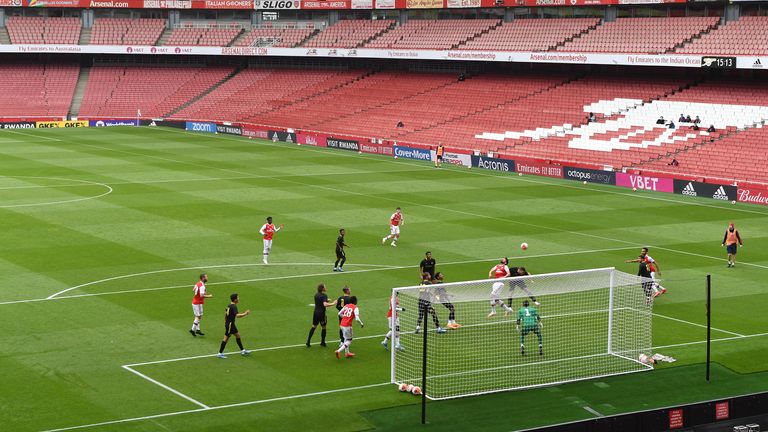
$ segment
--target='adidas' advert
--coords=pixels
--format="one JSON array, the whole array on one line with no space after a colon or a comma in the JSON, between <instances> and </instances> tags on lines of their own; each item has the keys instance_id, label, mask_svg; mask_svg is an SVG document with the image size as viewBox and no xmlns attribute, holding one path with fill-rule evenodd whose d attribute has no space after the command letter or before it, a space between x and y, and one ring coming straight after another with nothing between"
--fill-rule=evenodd
<instances>
[{"instance_id":1,"label":"'adidas' advert","mask_svg":"<svg viewBox=\"0 0 768 432\"><path fill-rule=\"evenodd\" d=\"M736 200L737 192L737 187L730 185L722 185L706 183L694 181L678 180L674 180L674 192L678 194L694 197L710 197L717 200L728 201Z\"/></svg>"}]
</instances>

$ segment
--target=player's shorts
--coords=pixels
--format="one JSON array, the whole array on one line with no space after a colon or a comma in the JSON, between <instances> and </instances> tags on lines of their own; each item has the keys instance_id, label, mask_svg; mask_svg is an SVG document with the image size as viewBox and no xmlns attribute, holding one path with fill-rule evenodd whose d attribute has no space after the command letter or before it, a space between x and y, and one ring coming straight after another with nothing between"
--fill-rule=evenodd
<instances>
[{"instance_id":1,"label":"player's shorts","mask_svg":"<svg viewBox=\"0 0 768 432\"><path fill-rule=\"evenodd\" d=\"M524 337L530 333L533 333L538 335L540 332L540 330L538 326L523 326L521 330L521 335Z\"/></svg>"},{"instance_id":2,"label":"player's shorts","mask_svg":"<svg viewBox=\"0 0 768 432\"><path fill-rule=\"evenodd\" d=\"M726 245L727 253L733 255L737 254L737 244L735 243Z\"/></svg>"},{"instance_id":3,"label":"player's shorts","mask_svg":"<svg viewBox=\"0 0 768 432\"><path fill-rule=\"evenodd\" d=\"M192 309L195 316L202 316L203 314L204 305L202 304L192 304Z\"/></svg>"},{"instance_id":4,"label":"player's shorts","mask_svg":"<svg viewBox=\"0 0 768 432\"><path fill-rule=\"evenodd\" d=\"M442 161L443 160L443 156L441 155L437 155L436 157L438 161Z\"/></svg>"},{"instance_id":5,"label":"player's shorts","mask_svg":"<svg viewBox=\"0 0 768 432\"><path fill-rule=\"evenodd\" d=\"M500 282L497 282L493 284L490 297L492 301L500 300L499 299L500 294L504 287L504 283Z\"/></svg>"},{"instance_id":6,"label":"player's shorts","mask_svg":"<svg viewBox=\"0 0 768 432\"><path fill-rule=\"evenodd\" d=\"M651 278L652 279L654 279L655 281L656 277L656 273L657 272L654 271L650 272Z\"/></svg>"},{"instance_id":7,"label":"player's shorts","mask_svg":"<svg viewBox=\"0 0 768 432\"><path fill-rule=\"evenodd\" d=\"M228 336L233 335L239 333L239 331L236 326L234 322L230 324L225 324L225 336Z\"/></svg>"},{"instance_id":8,"label":"player's shorts","mask_svg":"<svg viewBox=\"0 0 768 432\"><path fill-rule=\"evenodd\" d=\"M336 258L338 259L345 258L345 252L342 250L336 249Z\"/></svg>"},{"instance_id":9,"label":"player's shorts","mask_svg":"<svg viewBox=\"0 0 768 432\"><path fill-rule=\"evenodd\" d=\"M398 225L391 225L391 235L399 235L400 233L400 226Z\"/></svg>"},{"instance_id":10,"label":"player's shorts","mask_svg":"<svg viewBox=\"0 0 768 432\"><path fill-rule=\"evenodd\" d=\"M318 324L322 326L326 326L327 322L327 317L326 313L324 311L320 312L314 312L313 317L312 324L313 326L317 326Z\"/></svg>"},{"instance_id":11,"label":"player's shorts","mask_svg":"<svg viewBox=\"0 0 768 432\"><path fill-rule=\"evenodd\" d=\"M392 329L392 323L393 317L388 317L388 329ZM395 323L396 329L399 329L400 326L400 322L399 317L397 318L395 318Z\"/></svg>"},{"instance_id":12,"label":"player's shorts","mask_svg":"<svg viewBox=\"0 0 768 432\"><path fill-rule=\"evenodd\" d=\"M272 245L272 240L265 240L267 239L263 240L264 244L264 249L267 250L271 249Z\"/></svg>"},{"instance_id":13,"label":"player's shorts","mask_svg":"<svg viewBox=\"0 0 768 432\"><path fill-rule=\"evenodd\" d=\"M352 340L353 338L353 329L350 325L350 327L341 327L342 335L344 340Z\"/></svg>"}]
</instances>

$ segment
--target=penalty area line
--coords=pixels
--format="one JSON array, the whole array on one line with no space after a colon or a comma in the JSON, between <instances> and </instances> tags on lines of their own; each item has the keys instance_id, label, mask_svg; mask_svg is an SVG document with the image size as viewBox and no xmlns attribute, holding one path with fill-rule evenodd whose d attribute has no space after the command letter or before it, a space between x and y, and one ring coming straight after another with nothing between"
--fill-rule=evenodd
<instances>
[{"instance_id":1,"label":"penalty area line","mask_svg":"<svg viewBox=\"0 0 768 432\"><path fill-rule=\"evenodd\" d=\"M122 368L162 388L200 407L205 409L209 409L210 407L198 401L175 389L152 378L133 369L129 366L124 365Z\"/></svg>"},{"instance_id":2,"label":"penalty area line","mask_svg":"<svg viewBox=\"0 0 768 432\"><path fill-rule=\"evenodd\" d=\"M386 386L391 385L390 381L385 383L373 384L361 386L295 395L260 400L203 408L158 414L140 417L115 420L46 430L42 432L59 432L82 429L147 420L176 416L187 414L211 411L280 401L311 397L321 395ZM727 338L713 339L712 342L735 340L757 337L768 336L768 332L740 337L736 336ZM692 342L652 347L651 349L660 349L692 345L706 343L706 341L696 341ZM298 345L285 346L284 348L304 346L304 344ZM279 347L273 347L270 349L276 349ZM372 337L382 337L377 335Z\"/></svg>"},{"instance_id":3,"label":"penalty area line","mask_svg":"<svg viewBox=\"0 0 768 432\"><path fill-rule=\"evenodd\" d=\"M45 430L44 432L59 432L73 430L82 429L147 420L169 417L187 414L255 405L281 401L305 398L330 394L361 390L392 385L388 382L351 387L329 390L258 400L208 407L189 410L165 413L139 417L129 418L75 426Z\"/></svg>"}]
</instances>

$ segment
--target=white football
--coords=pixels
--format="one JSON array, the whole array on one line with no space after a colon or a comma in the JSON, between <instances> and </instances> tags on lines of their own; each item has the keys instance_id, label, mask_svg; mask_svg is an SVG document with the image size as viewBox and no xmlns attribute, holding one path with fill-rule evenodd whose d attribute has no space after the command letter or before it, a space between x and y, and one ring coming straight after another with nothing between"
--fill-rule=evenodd
<instances>
[{"instance_id":1,"label":"white football","mask_svg":"<svg viewBox=\"0 0 768 432\"><path fill-rule=\"evenodd\" d=\"M524 174L522 173L518 173L519 176L522 176Z\"/></svg>"},{"instance_id":2,"label":"white football","mask_svg":"<svg viewBox=\"0 0 768 432\"><path fill-rule=\"evenodd\" d=\"M413 386L412 390L411 388L411 393L415 395L421 395L422 393L422 392L421 388L417 386Z\"/></svg>"},{"instance_id":3,"label":"white football","mask_svg":"<svg viewBox=\"0 0 768 432\"><path fill-rule=\"evenodd\" d=\"M736 204L736 201L734 200L730 202L732 203L730 204Z\"/></svg>"},{"instance_id":4,"label":"white football","mask_svg":"<svg viewBox=\"0 0 768 432\"><path fill-rule=\"evenodd\" d=\"M583 184L586 185L587 183L587 181L583 181Z\"/></svg>"},{"instance_id":5,"label":"white football","mask_svg":"<svg viewBox=\"0 0 768 432\"><path fill-rule=\"evenodd\" d=\"M521 249L523 250L527 250L528 246L529 245L525 242L523 242L520 246Z\"/></svg>"},{"instance_id":6,"label":"white football","mask_svg":"<svg viewBox=\"0 0 768 432\"><path fill-rule=\"evenodd\" d=\"M637 188L633 188L635 187L632 188L633 192L637 191Z\"/></svg>"},{"instance_id":7,"label":"white football","mask_svg":"<svg viewBox=\"0 0 768 432\"><path fill-rule=\"evenodd\" d=\"M403 383L398 386L398 387L401 392L405 392L408 391L408 384L404 383Z\"/></svg>"}]
</instances>

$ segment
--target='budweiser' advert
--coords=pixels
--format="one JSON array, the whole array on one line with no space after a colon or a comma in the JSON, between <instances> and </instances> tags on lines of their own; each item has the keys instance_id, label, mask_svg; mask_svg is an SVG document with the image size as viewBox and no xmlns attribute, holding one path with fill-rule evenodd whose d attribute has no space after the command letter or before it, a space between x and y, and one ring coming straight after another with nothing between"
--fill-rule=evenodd
<instances>
[{"instance_id":1,"label":"'budweiser' advert","mask_svg":"<svg viewBox=\"0 0 768 432\"><path fill-rule=\"evenodd\" d=\"M763 189L751 187L739 187L737 191L737 201L746 203L763 205L768 206L768 189Z\"/></svg>"}]
</instances>

